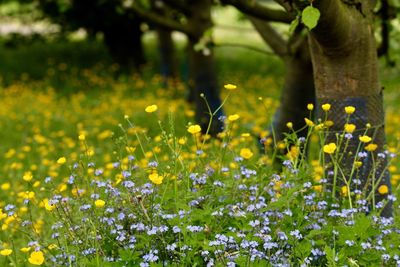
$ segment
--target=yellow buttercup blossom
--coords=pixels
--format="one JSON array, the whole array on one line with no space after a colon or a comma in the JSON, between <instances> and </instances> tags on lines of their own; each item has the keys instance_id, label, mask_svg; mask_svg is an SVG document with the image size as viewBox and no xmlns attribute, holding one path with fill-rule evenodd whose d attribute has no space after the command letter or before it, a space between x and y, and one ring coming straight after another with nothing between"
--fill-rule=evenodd
<instances>
[{"instance_id":1,"label":"yellow buttercup blossom","mask_svg":"<svg viewBox=\"0 0 400 267\"><path fill-rule=\"evenodd\" d=\"M78 138L80 141L84 141L86 138L85 134L80 134L78 137Z\"/></svg>"},{"instance_id":2,"label":"yellow buttercup blossom","mask_svg":"<svg viewBox=\"0 0 400 267\"><path fill-rule=\"evenodd\" d=\"M354 164L355 167L357 168L361 167L363 163L360 161L356 161Z\"/></svg>"},{"instance_id":3,"label":"yellow buttercup blossom","mask_svg":"<svg viewBox=\"0 0 400 267\"><path fill-rule=\"evenodd\" d=\"M334 124L334 122L330 120L328 120L324 122L324 126L329 127L333 126Z\"/></svg>"},{"instance_id":4,"label":"yellow buttercup blossom","mask_svg":"<svg viewBox=\"0 0 400 267\"><path fill-rule=\"evenodd\" d=\"M94 203L97 208L101 208L105 206L105 202L106 201L99 199L94 202Z\"/></svg>"},{"instance_id":5,"label":"yellow buttercup blossom","mask_svg":"<svg viewBox=\"0 0 400 267\"><path fill-rule=\"evenodd\" d=\"M233 90L237 89L237 86L233 84L226 84L225 83L224 88L228 90Z\"/></svg>"},{"instance_id":6,"label":"yellow buttercup blossom","mask_svg":"<svg viewBox=\"0 0 400 267\"><path fill-rule=\"evenodd\" d=\"M199 125L195 124L197 125L192 125L188 127L187 131L192 134L197 134L201 132L201 128L200 125Z\"/></svg>"},{"instance_id":7,"label":"yellow buttercup blossom","mask_svg":"<svg viewBox=\"0 0 400 267\"><path fill-rule=\"evenodd\" d=\"M253 152L250 149L246 148L242 148L240 151L240 156L245 159L249 159L253 156Z\"/></svg>"},{"instance_id":8,"label":"yellow buttercup blossom","mask_svg":"<svg viewBox=\"0 0 400 267\"><path fill-rule=\"evenodd\" d=\"M352 124L347 124L347 122L344 126L344 131L347 133L353 133L355 131L356 127L356 125Z\"/></svg>"},{"instance_id":9,"label":"yellow buttercup blossom","mask_svg":"<svg viewBox=\"0 0 400 267\"><path fill-rule=\"evenodd\" d=\"M26 171L28 172L25 172L23 176L23 180L28 182L32 180L33 178L33 176L31 172L30 171Z\"/></svg>"},{"instance_id":10,"label":"yellow buttercup blossom","mask_svg":"<svg viewBox=\"0 0 400 267\"><path fill-rule=\"evenodd\" d=\"M34 265L41 265L43 264L45 259L44 260L44 255L42 251L35 251L31 253L29 258L28 259L29 263L33 264Z\"/></svg>"},{"instance_id":11,"label":"yellow buttercup blossom","mask_svg":"<svg viewBox=\"0 0 400 267\"><path fill-rule=\"evenodd\" d=\"M60 157L57 161L58 164L62 165L66 163L66 158L64 157Z\"/></svg>"},{"instance_id":12,"label":"yellow buttercup blossom","mask_svg":"<svg viewBox=\"0 0 400 267\"><path fill-rule=\"evenodd\" d=\"M347 115L348 113L349 115L354 113L355 111L355 107L353 106L347 106L344 108Z\"/></svg>"},{"instance_id":13,"label":"yellow buttercup blossom","mask_svg":"<svg viewBox=\"0 0 400 267\"><path fill-rule=\"evenodd\" d=\"M341 192L343 196L347 196L348 194L348 190L347 186L342 186L341 188Z\"/></svg>"},{"instance_id":14,"label":"yellow buttercup blossom","mask_svg":"<svg viewBox=\"0 0 400 267\"><path fill-rule=\"evenodd\" d=\"M53 204L49 203L49 198L48 200L47 198L43 200L44 206L47 211L51 211L55 209L57 207Z\"/></svg>"},{"instance_id":15,"label":"yellow buttercup blossom","mask_svg":"<svg viewBox=\"0 0 400 267\"><path fill-rule=\"evenodd\" d=\"M11 185L9 182L5 182L7 183L3 183L1 186L1 189L5 191L10 189Z\"/></svg>"},{"instance_id":16,"label":"yellow buttercup blossom","mask_svg":"<svg viewBox=\"0 0 400 267\"><path fill-rule=\"evenodd\" d=\"M325 153L329 154L333 154L337 148L336 144L334 143L330 143L326 145L324 145L323 150Z\"/></svg>"},{"instance_id":17,"label":"yellow buttercup blossom","mask_svg":"<svg viewBox=\"0 0 400 267\"><path fill-rule=\"evenodd\" d=\"M314 109L314 105L311 103L307 105L307 109L311 111Z\"/></svg>"},{"instance_id":18,"label":"yellow buttercup blossom","mask_svg":"<svg viewBox=\"0 0 400 267\"><path fill-rule=\"evenodd\" d=\"M147 106L145 109L145 112L150 113L157 111L158 107L157 105L149 105L151 106Z\"/></svg>"},{"instance_id":19,"label":"yellow buttercup blossom","mask_svg":"<svg viewBox=\"0 0 400 267\"><path fill-rule=\"evenodd\" d=\"M231 122L235 121L241 117L237 114L235 114L233 115L228 116L228 120Z\"/></svg>"},{"instance_id":20,"label":"yellow buttercup blossom","mask_svg":"<svg viewBox=\"0 0 400 267\"><path fill-rule=\"evenodd\" d=\"M378 190L379 194L384 195L384 194L388 194L389 193L389 189L387 185L383 185L379 186Z\"/></svg>"},{"instance_id":21,"label":"yellow buttercup blossom","mask_svg":"<svg viewBox=\"0 0 400 267\"><path fill-rule=\"evenodd\" d=\"M30 251L31 249L31 247L22 247L20 250L20 251L25 253Z\"/></svg>"},{"instance_id":22,"label":"yellow buttercup blossom","mask_svg":"<svg viewBox=\"0 0 400 267\"><path fill-rule=\"evenodd\" d=\"M327 103L325 104L323 104L322 107L323 111L327 112L328 111L331 109L331 105Z\"/></svg>"},{"instance_id":23,"label":"yellow buttercup blossom","mask_svg":"<svg viewBox=\"0 0 400 267\"><path fill-rule=\"evenodd\" d=\"M311 127L315 125L314 124L313 121L309 120L308 118L304 118L304 120L307 126Z\"/></svg>"},{"instance_id":24,"label":"yellow buttercup blossom","mask_svg":"<svg viewBox=\"0 0 400 267\"><path fill-rule=\"evenodd\" d=\"M365 150L371 152L375 151L377 149L378 145L373 143L368 144L366 147L365 145Z\"/></svg>"},{"instance_id":25,"label":"yellow buttercup blossom","mask_svg":"<svg viewBox=\"0 0 400 267\"><path fill-rule=\"evenodd\" d=\"M292 129L293 127L293 123L291 122L287 122L289 123L286 123L287 128Z\"/></svg>"},{"instance_id":26,"label":"yellow buttercup blossom","mask_svg":"<svg viewBox=\"0 0 400 267\"><path fill-rule=\"evenodd\" d=\"M151 174L150 174L148 178L155 184L160 185L163 181L163 176L158 175L158 173L153 173Z\"/></svg>"},{"instance_id":27,"label":"yellow buttercup blossom","mask_svg":"<svg viewBox=\"0 0 400 267\"><path fill-rule=\"evenodd\" d=\"M13 250L11 249L3 249L1 250L0 251L0 255L5 256L10 256L8 255L12 254Z\"/></svg>"},{"instance_id":28,"label":"yellow buttercup blossom","mask_svg":"<svg viewBox=\"0 0 400 267\"><path fill-rule=\"evenodd\" d=\"M364 136L360 136L359 139L361 142L366 143L370 142L372 139L372 138L366 135L362 135Z\"/></svg>"}]
</instances>

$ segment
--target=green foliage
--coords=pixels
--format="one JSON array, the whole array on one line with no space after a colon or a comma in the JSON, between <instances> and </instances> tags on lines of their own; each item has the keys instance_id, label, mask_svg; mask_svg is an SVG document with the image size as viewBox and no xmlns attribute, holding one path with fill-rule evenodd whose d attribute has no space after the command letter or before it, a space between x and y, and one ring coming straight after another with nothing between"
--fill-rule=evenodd
<instances>
[{"instance_id":1,"label":"green foliage","mask_svg":"<svg viewBox=\"0 0 400 267\"><path fill-rule=\"evenodd\" d=\"M303 24L310 30L317 26L319 18L320 18L320 11L316 8L312 6L307 6L302 12L301 16Z\"/></svg>"}]
</instances>

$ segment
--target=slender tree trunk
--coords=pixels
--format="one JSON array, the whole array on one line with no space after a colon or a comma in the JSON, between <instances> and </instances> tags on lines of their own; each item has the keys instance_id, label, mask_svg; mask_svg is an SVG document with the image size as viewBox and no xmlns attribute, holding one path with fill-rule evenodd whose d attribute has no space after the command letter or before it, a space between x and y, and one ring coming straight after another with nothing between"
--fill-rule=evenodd
<instances>
[{"instance_id":1,"label":"slender tree trunk","mask_svg":"<svg viewBox=\"0 0 400 267\"><path fill-rule=\"evenodd\" d=\"M163 76L165 85L167 85L169 81L174 81L177 77L177 67L174 48L174 45L172 37L172 32L170 31L159 28L157 28L158 45L160 57L161 76Z\"/></svg>"},{"instance_id":2,"label":"slender tree trunk","mask_svg":"<svg viewBox=\"0 0 400 267\"><path fill-rule=\"evenodd\" d=\"M337 134L342 133L346 122L355 124L357 128L349 142L348 147L344 151L343 146L340 152L344 155L340 162L343 167L344 178L339 173L336 188L345 184L344 179L350 181L352 190L361 190L367 187L368 191L375 190L372 194L376 203L387 198L387 194L381 195L377 193L377 188L381 185L386 185L390 189L390 177L386 168L388 156L384 153L385 139L382 90L379 82L377 52L372 25L372 8L369 1L363 1L360 10L336 0L324 0L314 3L321 10L321 19L317 27L312 32L310 40L311 54L313 63L318 109L317 117L324 118L326 113L320 108L321 104L328 103L332 105L331 109L328 113L328 119L333 121L334 125L327 130L328 134L327 142L337 142ZM360 147L359 136L368 134L378 146L377 151L365 153L363 157L358 152L365 151L363 143ZM392 215L392 204L389 200L381 215L387 217ZM353 106L357 109L354 114L348 117L344 110L345 106ZM362 162L362 166L353 175L351 171L355 160ZM335 178L329 177L332 184L335 184ZM357 179L361 180L361 185L356 184ZM366 127L368 122L372 127Z\"/></svg>"},{"instance_id":3,"label":"slender tree trunk","mask_svg":"<svg viewBox=\"0 0 400 267\"><path fill-rule=\"evenodd\" d=\"M211 13L211 6L212 2L209 0L195 0L190 4L191 14L188 18L188 23L195 34L189 37L188 57L189 61L189 83L193 83L193 85L188 87L193 91L189 94L194 96L196 111L196 118L205 133L211 118L210 117L208 108L202 96L204 96L213 114L220 107L221 103L219 92L220 94L217 78L214 55L211 47L207 48L207 51L196 51L194 47L206 31L212 26ZM213 116L211 127L209 132L211 135L215 135L223 130L223 124L219 119L223 114L221 109Z\"/></svg>"}]
</instances>

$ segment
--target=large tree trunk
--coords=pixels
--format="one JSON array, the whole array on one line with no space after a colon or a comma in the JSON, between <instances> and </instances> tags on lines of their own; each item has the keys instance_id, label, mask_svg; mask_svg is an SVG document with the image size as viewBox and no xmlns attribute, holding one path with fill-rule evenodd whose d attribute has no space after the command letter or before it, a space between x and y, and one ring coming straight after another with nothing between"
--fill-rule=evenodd
<instances>
[{"instance_id":1,"label":"large tree trunk","mask_svg":"<svg viewBox=\"0 0 400 267\"><path fill-rule=\"evenodd\" d=\"M189 77L192 84L189 88L193 90L190 94L194 97L196 109L196 117L199 124L201 125L203 132L205 132L210 122L210 116L207 105L201 95L203 95L207 101L212 113L213 113L220 107L221 103L219 93L220 93L218 84L213 51L211 47L207 48L207 53L204 51L196 51L193 47L198 43L205 32L207 30L212 26L211 13L211 6L212 2L209 0L196 0L191 3L190 8L192 11L188 19L188 23L195 34L189 37L188 58L189 56ZM223 130L223 124L219 119L223 114L221 109L213 116L209 134L215 135Z\"/></svg>"},{"instance_id":2,"label":"large tree trunk","mask_svg":"<svg viewBox=\"0 0 400 267\"><path fill-rule=\"evenodd\" d=\"M321 0L314 3L321 11L321 18L317 27L311 32L310 45L314 72L317 101L319 108L317 117L324 118L325 112L320 108L321 104L328 103L333 106L328 113L328 119L333 121L334 125L328 129L328 137L326 142L336 142L336 133L342 133L347 116L344 110L345 106L354 106L356 111L350 118L349 122L355 124L357 128L349 142L348 149L340 151L345 155L340 163L343 167L343 171L347 180L351 180L351 190L362 189L364 186L370 190L375 189L375 202L381 201L388 196L376 193L377 186L385 184L390 188L390 176L386 169L387 161L386 157L378 156L378 152L383 154L385 144L384 117L382 91L378 76L378 67L377 52L372 25L372 7L369 1L362 1L359 8L345 4L339 0ZM366 157L358 157L359 137L365 133L374 138L372 142L378 145L378 149L374 152L368 152ZM355 156L358 161L362 161L362 166L356 174L350 175ZM390 200L382 212L382 216L392 216L392 204ZM354 183L354 179L360 179L363 184L358 186ZM344 185L339 177L336 185ZM372 124L370 128L365 127L367 123ZM360 150L364 150L363 144ZM332 184L336 181L331 179Z\"/></svg>"},{"instance_id":3,"label":"large tree trunk","mask_svg":"<svg viewBox=\"0 0 400 267\"><path fill-rule=\"evenodd\" d=\"M142 37L143 33L140 27L141 21L137 19L132 20L124 17L115 17L113 23L107 23L104 27L103 31L105 43L114 61L120 65L124 70L135 69L137 72L146 63L144 50L142 42Z\"/></svg>"}]
</instances>

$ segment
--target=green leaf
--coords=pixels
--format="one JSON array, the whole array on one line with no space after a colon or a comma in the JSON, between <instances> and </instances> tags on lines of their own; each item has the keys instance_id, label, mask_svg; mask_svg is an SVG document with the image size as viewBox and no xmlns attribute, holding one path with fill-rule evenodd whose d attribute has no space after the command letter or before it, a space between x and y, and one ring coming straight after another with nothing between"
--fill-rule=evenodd
<instances>
[{"instance_id":1,"label":"green leaf","mask_svg":"<svg viewBox=\"0 0 400 267\"><path fill-rule=\"evenodd\" d=\"M289 27L289 33L292 34L296 29L299 24L299 17L297 16L291 23Z\"/></svg>"},{"instance_id":2,"label":"green leaf","mask_svg":"<svg viewBox=\"0 0 400 267\"><path fill-rule=\"evenodd\" d=\"M318 21L320 17L320 13L318 9L313 7L314 6L307 6L302 12L302 21L305 26L310 30L317 26Z\"/></svg>"}]
</instances>

